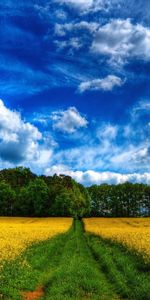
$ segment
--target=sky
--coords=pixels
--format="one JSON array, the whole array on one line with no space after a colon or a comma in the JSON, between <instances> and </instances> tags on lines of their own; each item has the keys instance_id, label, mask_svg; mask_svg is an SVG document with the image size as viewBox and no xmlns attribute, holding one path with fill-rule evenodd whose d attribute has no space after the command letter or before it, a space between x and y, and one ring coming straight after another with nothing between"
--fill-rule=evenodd
<instances>
[{"instance_id":1,"label":"sky","mask_svg":"<svg viewBox=\"0 0 150 300\"><path fill-rule=\"evenodd\" d=\"M108 183L113 184L121 183L126 181L150 184L150 63L150 0L49 0L5 0L0 2L0 162L0 169L20 166L29 167L34 173L47 175L60 174L70 175L79 182L87 186L94 184Z\"/></svg>"}]
</instances>

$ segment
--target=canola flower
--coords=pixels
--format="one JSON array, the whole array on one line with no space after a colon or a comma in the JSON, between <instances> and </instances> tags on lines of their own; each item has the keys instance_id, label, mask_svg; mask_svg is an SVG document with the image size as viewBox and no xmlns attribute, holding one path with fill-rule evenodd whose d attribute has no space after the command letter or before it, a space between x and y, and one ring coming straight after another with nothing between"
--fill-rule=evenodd
<instances>
[{"instance_id":1,"label":"canola flower","mask_svg":"<svg viewBox=\"0 0 150 300\"><path fill-rule=\"evenodd\" d=\"M121 242L124 245L133 250L133 249L142 254L145 260L149 262L150 256L150 218L91 218L87 219L84 219L85 230L88 232L93 233L102 237L103 238L110 239L113 241Z\"/></svg>"},{"instance_id":2,"label":"canola flower","mask_svg":"<svg viewBox=\"0 0 150 300\"><path fill-rule=\"evenodd\" d=\"M2 267L4 260L9 260L14 258L18 255L27 247L31 244L35 242L42 241L50 238L55 235L63 233L67 231L70 227L72 223L72 218L28 218L0 217L0 266Z\"/></svg>"}]
</instances>

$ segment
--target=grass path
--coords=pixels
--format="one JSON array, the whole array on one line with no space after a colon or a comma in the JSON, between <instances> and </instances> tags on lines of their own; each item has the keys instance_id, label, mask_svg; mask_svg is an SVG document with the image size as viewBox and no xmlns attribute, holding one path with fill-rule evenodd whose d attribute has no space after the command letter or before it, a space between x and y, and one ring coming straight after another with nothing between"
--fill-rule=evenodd
<instances>
[{"instance_id":1,"label":"grass path","mask_svg":"<svg viewBox=\"0 0 150 300\"><path fill-rule=\"evenodd\" d=\"M90 248L93 255L99 266L100 271L104 273L108 280L108 281L112 283L115 290L123 299L136 300L150 300L150 270L149 266L145 264L141 257L131 253L124 247L118 244L115 244L109 241L104 240L92 235L87 235L87 242Z\"/></svg>"},{"instance_id":2,"label":"grass path","mask_svg":"<svg viewBox=\"0 0 150 300\"><path fill-rule=\"evenodd\" d=\"M103 272L100 272L98 265L93 256L88 246L83 233L82 224L79 222L75 222L75 227L71 236L65 246L61 260L58 268L50 279L47 286L45 290L45 295L42 299L49 300L66 300L89 299L98 300L100 299L105 300L109 299L113 300L118 298L113 289L111 285L106 278Z\"/></svg>"},{"instance_id":3,"label":"grass path","mask_svg":"<svg viewBox=\"0 0 150 300\"><path fill-rule=\"evenodd\" d=\"M80 300L84 299L99 300L115 300L119 299L138 300L150 300L150 275L148 268L144 267L142 261L136 259L136 257L117 245L85 233L81 221L75 221L71 229L65 234L60 235L47 241L41 242L32 246L13 262L10 262L5 265L1 278L0 291L0 298L5 300L34 299L35 292L40 288L42 292L39 299L48 300ZM30 298L26 296L28 291L30 291Z\"/></svg>"}]
</instances>

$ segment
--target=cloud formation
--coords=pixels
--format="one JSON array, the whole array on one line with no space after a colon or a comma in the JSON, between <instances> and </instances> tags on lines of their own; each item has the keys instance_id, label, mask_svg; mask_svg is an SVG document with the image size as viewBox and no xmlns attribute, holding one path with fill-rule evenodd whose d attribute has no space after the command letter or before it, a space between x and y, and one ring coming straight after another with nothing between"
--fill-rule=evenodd
<instances>
[{"instance_id":1,"label":"cloud formation","mask_svg":"<svg viewBox=\"0 0 150 300\"><path fill-rule=\"evenodd\" d=\"M150 1L112 0L55 0L47 1L39 0L35 5L35 0L27 1L8 0L2 1L0 13L3 25L0 31L1 44L0 51L0 87L2 99L7 99L8 107L1 101L0 106L0 168L20 164L31 167L34 172L41 173L47 168L60 165L65 166L65 171L70 170L81 176L81 180L97 182L98 175L89 172L103 173L108 171L117 174L148 174L150 162L150 144L149 140L150 130L150 28L149 24L150 8ZM15 111L20 106L22 113ZM141 177L144 181L147 177Z\"/></svg>"},{"instance_id":2,"label":"cloud formation","mask_svg":"<svg viewBox=\"0 0 150 300\"><path fill-rule=\"evenodd\" d=\"M149 121L145 122L141 127L140 115L136 120L132 120L132 112L131 114L131 118L129 122L123 125L107 123L105 122L94 122L91 130L84 133L84 139L83 136L81 140L76 146L67 148L61 149L55 153L55 159L53 162L55 165L58 161L60 165L67 165L72 171L75 168L82 171L95 169L99 171L104 172L108 170L112 172L123 173L145 173L149 172L150 156L150 143L148 138L150 131ZM134 111L134 105L131 111ZM135 107L139 105L141 104L136 104ZM89 128L91 125L89 123Z\"/></svg>"},{"instance_id":3,"label":"cloud formation","mask_svg":"<svg viewBox=\"0 0 150 300\"><path fill-rule=\"evenodd\" d=\"M82 171L73 171L68 169L67 166L63 165L53 165L52 167L45 170L45 174L47 175L51 175L58 174L56 175L64 174L70 176L76 180L78 182L87 186L89 186L93 184L97 184L97 185L106 183L111 184L120 184L126 182L139 183L143 183L150 184L150 173L144 173L142 174L138 173L126 174L111 172L97 172L92 170Z\"/></svg>"},{"instance_id":4,"label":"cloud formation","mask_svg":"<svg viewBox=\"0 0 150 300\"><path fill-rule=\"evenodd\" d=\"M150 61L150 29L145 27L140 24L132 24L130 19L124 19L126 20L119 19L115 19L111 21L100 27L94 36L91 48L91 51L100 55L106 55L111 59L120 63L124 63L127 60L133 58L140 58L141 60L145 60Z\"/></svg>"},{"instance_id":5,"label":"cloud formation","mask_svg":"<svg viewBox=\"0 0 150 300\"><path fill-rule=\"evenodd\" d=\"M57 2L61 4L65 4L76 9L85 13L89 12L90 11L95 11L104 9L106 0L54 0Z\"/></svg>"},{"instance_id":6,"label":"cloud formation","mask_svg":"<svg viewBox=\"0 0 150 300\"><path fill-rule=\"evenodd\" d=\"M0 100L0 157L4 160L11 162L20 162L26 160L30 160L36 157L37 156L38 148L37 144L38 142L42 137L42 135L36 127L29 123L21 119L21 115L17 112L16 111L12 111L5 106L2 100Z\"/></svg>"},{"instance_id":7,"label":"cloud formation","mask_svg":"<svg viewBox=\"0 0 150 300\"><path fill-rule=\"evenodd\" d=\"M70 135L81 129L87 127L88 123L87 119L79 113L75 107L71 107L66 110L59 110L52 113L50 118L45 114L46 124L40 121L45 117L40 114L36 116L36 124L39 117L39 125L46 129L41 133L38 128L29 122L24 121L19 112L11 110L5 106L2 100L0 102L0 152L1 166L6 166L22 164L22 165L29 166L34 170L44 171L48 175L64 173L71 176L78 181L86 185L99 184L106 182L115 184L125 182L125 181L150 183L149 165L150 161L150 144L147 138L148 131L150 133L149 123L146 124L147 131L138 124L140 116L124 126L104 122L100 123L95 123L92 132L87 131L83 131L81 140L75 135ZM65 144L67 141L67 135L71 140L78 138L78 146L74 147L62 147L54 141L50 131L50 121L52 121L52 125L55 132L55 137L57 137L57 131L65 133ZM132 109L133 113L138 107L138 116L140 113L140 108L149 110L149 106L140 101ZM137 134L141 129L140 139L136 140ZM130 143L126 142L131 139ZM135 129L133 133L133 125ZM128 124L128 131L126 128Z\"/></svg>"},{"instance_id":8,"label":"cloud formation","mask_svg":"<svg viewBox=\"0 0 150 300\"><path fill-rule=\"evenodd\" d=\"M81 22L72 22L63 24L61 23L56 23L55 26L55 33L56 35L61 37L65 36L68 32L76 32L80 30L85 30L91 33L94 33L99 27L99 23L95 22L79 21Z\"/></svg>"},{"instance_id":9,"label":"cloud formation","mask_svg":"<svg viewBox=\"0 0 150 300\"><path fill-rule=\"evenodd\" d=\"M39 130L39 129L32 124L23 120L20 113L16 111L10 109L5 106L2 100L0 100L0 157L2 165L3 162L10 163L13 165L20 164L33 165L40 162L40 166L47 164L50 160L52 153L52 147L48 148L47 144L43 135Z\"/></svg>"},{"instance_id":10,"label":"cloud formation","mask_svg":"<svg viewBox=\"0 0 150 300\"><path fill-rule=\"evenodd\" d=\"M88 122L85 117L81 116L81 115L77 110L75 107L71 107L66 110L62 111L57 111L53 112L51 116L51 120L53 121L53 129L57 130L61 132L70 134L76 132L78 129L87 127Z\"/></svg>"},{"instance_id":11,"label":"cloud formation","mask_svg":"<svg viewBox=\"0 0 150 300\"><path fill-rule=\"evenodd\" d=\"M124 83L124 81L120 78L118 76L112 75L108 75L107 77L100 79L96 79L88 81L82 82L79 86L79 90L81 93L86 91L87 90L92 90L90 91L96 90L111 91L116 87L121 87Z\"/></svg>"},{"instance_id":12,"label":"cloud formation","mask_svg":"<svg viewBox=\"0 0 150 300\"><path fill-rule=\"evenodd\" d=\"M98 139L103 141L105 140L110 141L114 140L117 136L118 132L118 128L117 125L107 124L102 125L100 128L97 129L96 135L98 138Z\"/></svg>"}]
</instances>

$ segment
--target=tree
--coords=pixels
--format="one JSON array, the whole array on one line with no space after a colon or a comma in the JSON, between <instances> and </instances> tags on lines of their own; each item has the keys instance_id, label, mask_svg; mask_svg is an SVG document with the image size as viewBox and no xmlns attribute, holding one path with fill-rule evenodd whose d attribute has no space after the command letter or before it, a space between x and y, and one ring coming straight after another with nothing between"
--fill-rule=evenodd
<instances>
[{"instance_id":1,"label":"tree","mask_svg":"<svg viewBox=\"0 0 150 300\"><path fill-rule=\"evenodd\" d=\"M17 215L26 216L33 216L34 214L34 212L33 207L34 209L33 203L33 199L30 197L29 192L28 186L26 187L22 187L20 190L16 200L16 213Z\"/></svg>"},{"instance_id":2,"label":"tree","mask_svg":"<svg viewBox=\"0 0 150 300\"><path fill-rule=\"evenodd\" d=\"M88 188L89 193L91 198L91 215L94 216L109 216L111 212L110 207L111 209L110 196L111 186L110 186L106 184L101 184L103 185L94 185Z\"/></svg>"},{"instance_id":3,"label":"tree","mask_svg":"<svg viewBox=\"0 0 150 300\"><path fill-rule=\"evenodd\" d=\"M5 169L0 171L0 215L35 216L71 216L75 218L81 218L85 216L106 216L123 217L150 216L150 186L143 184L135 184L128 182L122 184L114 185L103 184L101 185L94 185L86 189L82 184L78 183L69 176L64 175L44 176L38 176L34 174L28 168L20 167L10 169Z\"/></svg>"},{"instance_id":4,"label":"tree","mask_svg":"<svg viewBox=\"0 0 150 300\"><path fill-rule=\"evenodd\" d=\"M69 209L71 216L77 219L77 218L81 218L84 216L90 215L89 214L91 209L91 200L89 195L88 192L86 192L84 187L82 188L81 189L81 185L77 184L73 179L73 187L70 196L70 202Z\"/></svg>"},{"instance_id":5,"label":"tree","mask_svg":"<svg viewBox=\"0 0 150 300\"><path fill-rule=\"evenodd\" d=\"M70 191L69 191L65 188L63 187L56 196L55 201L53 205L50 210L51 215L58 216L71 216L70 207L71 200L70 198L71 194L70 196Z\"/></svg>"},{"instance_id":6,"label":"tree","mask_svg":"<svg viewBox=\"0 0 150 300\"><path fill-rule=\"evenodd\" d=\"M12 189L9 184L4 181L1 181L0 184L0 215L9 216L13 215L14 205L15 196L15 192Z\"/></svg>"},{"instance_id":7,"label":"tree","mask_svg":"<svg viewBox=\"0 0 150 300\"><path fill-rule=\"evenodd\" d=\"M21 207L21 211L23 215L29 215L27 214L34 216L43 216L47 215L48 202L49 198L49 191L47 186L43 179L37 178L35 180L30 182L27 187L22 188L19 196L19 200Z\"/></svg>"}]
</instances>

